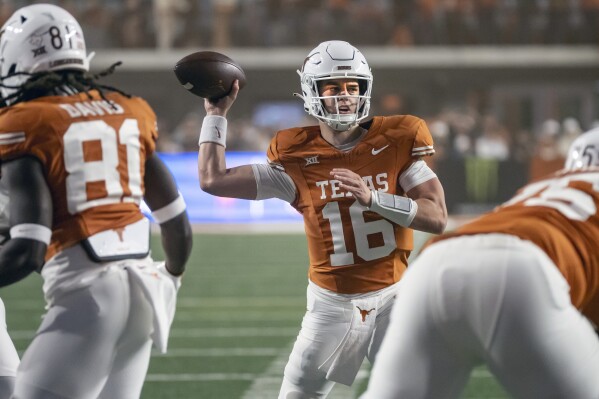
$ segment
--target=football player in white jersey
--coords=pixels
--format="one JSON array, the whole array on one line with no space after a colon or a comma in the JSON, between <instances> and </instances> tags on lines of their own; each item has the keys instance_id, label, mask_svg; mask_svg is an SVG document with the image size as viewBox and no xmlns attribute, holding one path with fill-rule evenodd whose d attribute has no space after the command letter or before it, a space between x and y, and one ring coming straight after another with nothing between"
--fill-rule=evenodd
<instances>
[{"instance_id":1,"label":"football player in white jersey","mask_svg":"<svg viewBox=\"0 0 599 399\"><path fill-rule=\"evenodd\" d=\"M407 271L392 311L391 321L372 372L367 391L360 399L394 399L398 398L449 399L460 397L474 367L485 364L513 399L560 398L599 399L599 340L593 328L599 321L599 129L582 135L571 145L565 169L524 186L510 201L452 232L434 238Z\"/></svg>"},{"instance_id":2,"label":"football player in white jersey","mask_svg":"<svg viewBox=\"0 0 599 399\"><path fill-rule=\"evenodd\" d=\"M412 247L412 228L437 234L444 229L447 217L442 186L437 177L421 158L434 154L432 138L424 121L412 115L369 116L372 83L372 74L363 54L348 42L328 41L320 44L308 54L299 72L305 110L316 119L314 125L285 129L275 134L267 153L269 164L245 165L228 169L225 163L227 112L238 94L238 82L230 95L216 102L204 101L206 115L200 135L199 171L201 188L214 195L257 200L276 197L288 202L303 215L310 256L307 308L300 331L284 372L279 398L326 398L335 383L352 384L364 359L374 361L389 319L390 307Z\"/></svg>"},{"instance_id":3,"label":"football player in white jersey","mask_svg":"<svg viewBox=\"0 0 599 399\"><path fill-rule=\"evenodd\" d=\"M10 194L10 240L0 249L0 286L11 284L36 271L41 273L47 311L17 370L14 399L139 399L149 362L152 343L161 351L165 352L181 277L191 251L192 235L184 202L170 173L155 151L157 132L155 114L145 100L97 83L97 75L89 74L89 60L82 30L77 21L65 9L49 4L35 4L17 10L3 26L0 38L0 90L4 107L0 108L0 157L2 161L2 179ZM154 262L149 254L149 221L138 208L143 197L160 226L166 262Z\"/></svg>"}]
</instances>

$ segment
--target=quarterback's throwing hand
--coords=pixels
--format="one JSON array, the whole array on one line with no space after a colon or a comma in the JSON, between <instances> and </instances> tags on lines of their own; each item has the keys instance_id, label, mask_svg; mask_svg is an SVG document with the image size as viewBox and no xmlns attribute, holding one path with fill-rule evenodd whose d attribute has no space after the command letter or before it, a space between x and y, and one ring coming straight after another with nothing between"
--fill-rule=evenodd
<instances>
[{"instance_id":1,"label":"quarterback's throwing hand","mask_svg":"<svg viewBox=\"0 0 599 399\"><path fill-rule=\"evenodd\" d=\"M231 107L236 98L240 88L239 85L239 80L235 80L232 87L231 92L227 95L216 100L204 99L204 105L207 115L214 115L226 117L227 112Z\"/></svg>"},{"instance_id":2,"label":"quarterback's throwing hand","mask_svg":"<svg viewBox=\"0 0 599 399\"><path fill-rule=\"evenodd\" d=\"M361 177L357 174L347 169L341 168L333 168L330 173L336 180L340 181L340 187L351 193L358 201L363 206L369 207L371 203L371 191Z\"/></svg>"}]
</instances>

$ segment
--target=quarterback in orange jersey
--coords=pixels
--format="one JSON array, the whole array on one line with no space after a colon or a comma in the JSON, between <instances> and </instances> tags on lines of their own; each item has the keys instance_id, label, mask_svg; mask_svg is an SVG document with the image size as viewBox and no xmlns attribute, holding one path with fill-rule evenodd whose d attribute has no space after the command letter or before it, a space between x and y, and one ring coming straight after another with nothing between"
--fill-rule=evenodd
<instances>
[{"instance_id":1,"label":"quarterback in orange jersey","mask_svg":"<svg viewBox=\"0 0 599 399\"><path fill-rule=\"evenodd\" d=\"M170 174L155 152L157 134L155 114L144 100L98 84L95 76L88 74L89 61L81 28L75 19L62 8L48 4L38 4L18 9L3 26L0 38L0 62L2 106L0 110L0 158L2 162L2 181L9 193L10 239L0 250L0 286L11 284L36 271L41 273L47 311L17 370L14 398L35 399L139 398L149 362L152 340L160 351L165 351L179 285L191 248L191 231L184 203ZM149 255L149 222L139 210L142 198L146 201L161 229L166 262L154 262Z\"/></svg>"},{"instance_id":2,"label":"quarterback in orange jersey","mask_svg":"<svg viewBox=\"0 0 599 399\"><path fill-rule=\"evenodd\" d=\"M202 189L214 195L259 200L276 197L288 202L303 215L310 257L307 309L300 332L286 367L279 398L326 398L336 381L351 386L365 357L373 362L389 320L390 306L413 246L412 228L437 234L443 231L447 217L442 186L436 176L421 158L434 153L432 138L424 121L410 115L378 116L368 120L372 83L372 73L364 56L348 42L329 41L322 43L309 53L299 73L305 110L319 121L317 126L298 127L279 131L273 139L267 153L269 163L227 168L225 162L227 112L238 95L238 82L228 96L216 102L205 100L206 115L200 135L199 171Z\"/></svg>"},{"instance_id":3,"label":"quarterback in orange jersey","mask_svg":"<svg viewBox=\"0 0 599 399\"><path fill-rule=\"evenodd\" d=\"M525 186L509 201L498 208L449 234L434 238L406 273L393 310L392 319L371 376L368 389L361 399L422 398L458 398L475 366L485 364L513 398L569 398L586 399L599 398L599 340L594 330L599 321L599 129L582 135L573 143L564 170Z\"/></svg>"}]
</instances>

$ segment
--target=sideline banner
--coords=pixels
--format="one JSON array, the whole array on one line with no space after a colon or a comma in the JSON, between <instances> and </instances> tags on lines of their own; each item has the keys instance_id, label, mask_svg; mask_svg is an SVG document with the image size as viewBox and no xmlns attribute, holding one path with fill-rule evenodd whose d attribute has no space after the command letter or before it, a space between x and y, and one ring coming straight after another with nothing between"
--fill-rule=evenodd
<instances>
[{"instance_id":1,"label":"sideline banner","mask_svg":"<svg viewBox=\"0 0 599 399\"><path fill-rule=\"evenodd\" d=\"M186 202L189 218L192 223L230 223L297 222L302 221L301 215L286 202L275 198L261 201L254 201L217 197L213 196L202 191L199 184L197 165L197 153L160 153L159 157L164 161L176 180L178 187ZM261 152L227 152L226 157L227 167L255 163L266 163L266 154ZM146 208L143 213L148 213Z\"/></svg>"}]
</instances>

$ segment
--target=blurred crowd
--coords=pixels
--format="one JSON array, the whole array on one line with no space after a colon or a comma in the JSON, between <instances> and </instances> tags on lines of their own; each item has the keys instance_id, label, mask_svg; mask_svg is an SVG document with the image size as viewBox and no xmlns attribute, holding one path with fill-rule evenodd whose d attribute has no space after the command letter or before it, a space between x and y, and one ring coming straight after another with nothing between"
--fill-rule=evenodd
<instances>
[{"instance_id":1,"label":"blurred crowd","mask_svg":"<svg viewBox=\"0 0 599 399\"><path fill-rule=\"evenodd\" d=\"M238 47L311 46L321 41L336 38L347 40L358 46L376 45L403 46L434 45L510 45L599 44L599 0L334 0L86 0L42 0L60 5L70 11L82 23L89 49L108 48L127 48ZM581 126L577 119L548 120L533 129L507 127L495 116L483 109L450 106L434 115L417 115L425 118L436 141L437 154L434 161L473 157L503 161L530 162L532 177L561 164L568 145L580 132L593 126ZM230 121L228 149L242 151L264 151L276 131L284 127L259 124L252 115ZM174 126L163 126L159 149L166 152L196 151L202 116L196 112L191 112ZM388 95L380 99L375 114L411 113L401 107L402 101L398 96ZM3 0L0 4L0 18L3 22L17 8L34 2L18 0ZM296 121L295 125L309 125L315 122L306 115L305 120Z\"/></svg>"},{"instance_id":2,"label":"blurred crowd","mask_svg":"<svg viewBox=\"0 0 599 399\"><path fill-rule=\"evenodd\" d=\"M435 115L416 115L425 119L435 141L436 155L430 159L432 168L440 161L473 158L500 161L508 161L528 165L530 178L536 178L558 169L563 165L571 142L583 132L599 125L599 121L593 123L589 126L583 126L575 117L567 117L562 120L548 119L542 122L539 126L531 128L506 126L496 116L475 107L461 106L448 106ZM290 126L278 124L260 124L249 116L230 120L227 149L234 151L250 151L265 152L276 131ZM163 128L158 144L159 150L165 152L197 151L197 135L201 127L203 114L194 111L187 114L173 129ZM400 95L388 94L377 99L372 115L386 115L411 113L404 108ZM315 125L315 120L306 114L305 119L292 125Z\"/></svg>"},{"instance_id":3,"label":"blurred crowd","mask_svg":"<svg viewBox=\"0 0 599 399\"><path fill-rule=\"evenodd\" d=\"M465 110L448 109L429 120L429 127L434 138L436 152L433 163L448 159L475 158L487 160L506 161L529 165L529 179L534 179L561 168L566 160L568 148L575 138L585 131L577 119L569 117L560 121L553 119L547 119L537 128L532 130L524 129L512 130L503 125L494 115L486 114L479 114ZM594 123L590 128L596 127L598 123Z\"/></svg>"},{"instance_id":4,"label":"blurred crowd","mask_svg":"<svg viewBox=\"0 0 599 399\"><path fill-rule=\"evenodd\" d=\"M65 7L81 22L90 49L113 47L128 48L232 47L309 46L333 37L349 41L357 46L372 45L408 46L431 45L510 45L599 44L599 0L382 0L86 0L43 0ZM13 0L1 0L0 18L3 22L15 9L33 1Z\"/></svg>"}]
</instances>

